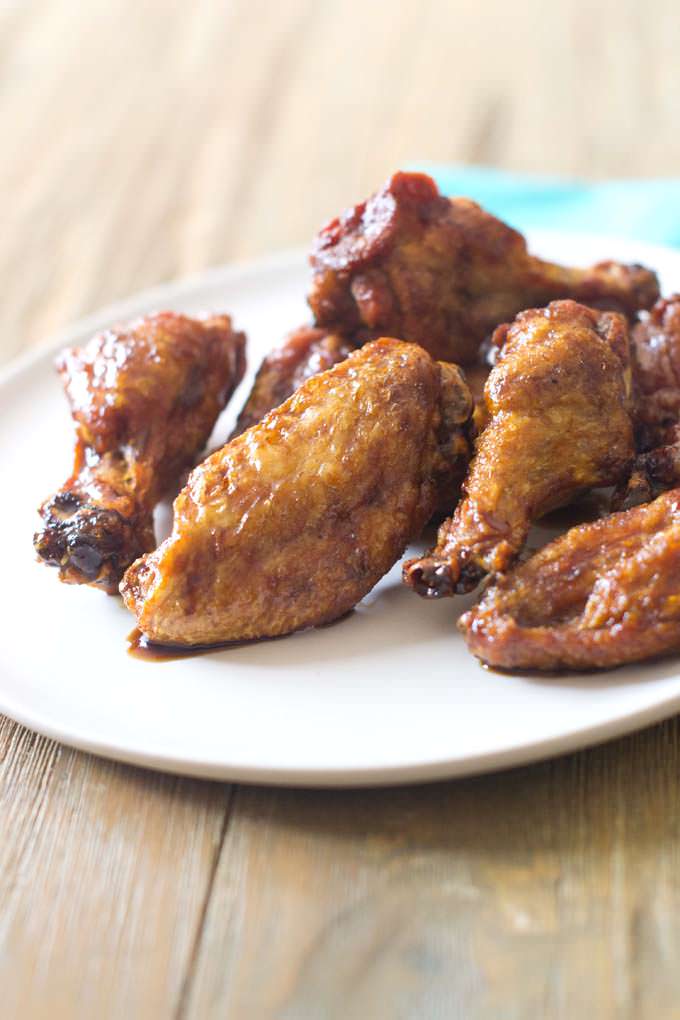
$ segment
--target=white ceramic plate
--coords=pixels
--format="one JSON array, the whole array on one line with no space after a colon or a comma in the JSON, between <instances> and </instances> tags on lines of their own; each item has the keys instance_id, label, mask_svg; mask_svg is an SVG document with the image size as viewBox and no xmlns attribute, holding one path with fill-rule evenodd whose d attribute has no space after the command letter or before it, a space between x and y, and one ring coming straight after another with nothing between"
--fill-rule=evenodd
<instances>
[{"instance_id":1,"label":"white ceramic plate","mask_svg":"<svg viewBox=\"0 0 680 1020\"><path fill-rule=\"evenodd\" d=\"M214 270L197 278L145 293L69 330L47 352L32 355L6 370L0 381L0 476L3 480L2 516L4 631L0 654L0 710L39 732L88 751L160 769L223 779L311 785L381 784L448 777L526 762L609 738L670 715L680 709L680 659L674 658L597 675L527 678L487 672L470 656L455 627L456 616L471 599L425 602L401 586L398 565L347 618L327 628L269 642L156 664L128 656L126 638L134 622L118 600L89 589L60 585L55 572L35 562L31 543L38 503L69 475L72 426L51 357L59 345L86 341L92 330L152 309L228 310L248 333L250 373L216 430L224 437L262 355L290 329L306 319L305 294L308 274L302 254L294 253L248 266ZM582 265L607 257L650 264L660 272L664 293L680 286L680 253L636 243L575 235L533 234L533 249L548 257ZM160 513L160 528L167 528L168 508Z\"/></svg>"}]
</instances>

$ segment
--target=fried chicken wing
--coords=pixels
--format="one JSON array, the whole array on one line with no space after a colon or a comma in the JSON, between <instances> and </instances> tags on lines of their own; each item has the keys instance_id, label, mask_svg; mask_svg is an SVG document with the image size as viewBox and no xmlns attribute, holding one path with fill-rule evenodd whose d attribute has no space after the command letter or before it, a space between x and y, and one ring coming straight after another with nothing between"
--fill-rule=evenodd
<instances>
[{"instance_id":1,"label":"fried chicken wing","mask_svg":"<svg viewBox=\"0 0 680 1020\"><path fill-rule=\"evenodd\" d=\"M205 444L219 414L245 371L245 335L234 331L226 314L197 320L166 311L140 319L127 326L99 333L83 348L67 349L56 363L77 425L74 472L62 488L39 508L43 523L34 539L35 549L46 563L58 567L61 581L94 585L114 594L126 568L138 557L155 546L151 511L170 483L193 461Z\"/></svg>"},{"instance_id":2,"label":"fried chicken wing","mask_svg":"<svg viewBox=\"0 0 680 1020\"><path fill-rule=\"evenodd\" d=\"M559 301L543 309L522 312L511 325L500 326L494 338L502 350L485 386L488 423L479 437L464 488L464 495L453 516L440 527L436 548L426 557L405 563L403 580L423 596L436 597L472 590L484 574L506 570L523 547L531 522L591 487L613 484L628 470L634 454L630 402L629 340L626 319L617 313L595 311L571 301Z\"/></svg>"},{"instance_id":3,"label":"fried chicken wing","mask_svg":"<svg viewBox=\"0 0 680 1020\"><path fill-rule=\"evenodd\" d=\"M152 642L189 646L280 635L336 619L352 608L394 563L431 514L443 478L449 477L465 446L462 430L473 408L470 395L457 366L437 364L419 346L383 338L350 355L344 362L308 380L282 405L195 468L175 502L173 534L154 552L141 558L126 572L121 589L126 605L136 614L140 631Z\"/></svg>"},{"instance_id":4,"label":"fried chicken wing","mask_svg":"<svg viewBox=\"0 0 680 1020\"><path fill-rule=\"evenodd\" d=\"M472 653L489 665L510 669L607 668L680 649L680 488L663 494L650 504L613 515L570 530L504 576L485 592L479 604L460 617L459 626Z\"/></svg>"},{"instance_id":5,"label":"fried chicken wing","mask_svg":"<svg viewBox=\"0 0 680 1020\"><path fill-rule=\"evenodd\" d=\"M680 484L680 293L658 301L649 313L643 313L632 331L631 342L635 405L636 444L638 455L629 479L614 493L613 504L615 509L628 508L650 500L662 491Z\"/></svg>"},{"instance_id":6,"label":"fried chicken wing","mask_svg":"<svg viewBox=\"0 0 680 1020\"><path fill-rule=\"evenodd\" d=\"M398 336L425 346L434 357L463 364L474 361L481 342L498 325L526 308L543 305L556 298L572 298L586 304L633 315L641 308L650 308L659 295L656 274L640 266L605 261L585 270L561 267L529 255L524 237L467 198L448 199L440 195L433 180L425 174L396 172L378 193L324 226L310 255L314 276L309 301L317 326L359 338L378 333Z\"/></svg>"},{"instance_id":7,"label":"fried chicken wing","mask_svg":"<svg viewBox=\"0 0 680 1020\"><path fill-rule=\"evenodd\" d=\"M280 347L274 349L264 359L257 373L252 389L242 410L230 438L234 438L259 421L271 410L281 404L304 382L312 376L328 369L342 361L355 349L355 345L344 337L310 326L303 326L291 333Z\"/></svg>"}]
</instances>

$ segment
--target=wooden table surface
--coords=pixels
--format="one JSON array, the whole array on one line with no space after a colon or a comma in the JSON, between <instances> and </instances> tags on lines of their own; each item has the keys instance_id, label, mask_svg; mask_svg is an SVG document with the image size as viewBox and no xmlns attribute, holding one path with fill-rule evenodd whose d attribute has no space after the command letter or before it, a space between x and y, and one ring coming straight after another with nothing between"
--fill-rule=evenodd
<instances>
[{"instance_id":1,"label":"wooden table surface","mask_svg":"<svg viewBox=\"0 0 680 1020\"><path fill-rule=\"evenodd\" d=\"M185 780L110 763L66 749L5 720L0 722L0 1015L4 1018L214 1017L371 1018L680 1017L680 734L676 720L599 748L519 770L425 787L363 792L282 791ZM680 22L676 0L565 0L561 3L438 0L269 0L149 0L4 0L0 5L0 356L6 360L83 314L154 283L234 259L308 242L322 220L368 192L405 161L428 158L588 176L669 175L680 171Z\"/></svg>"}]
</instances>

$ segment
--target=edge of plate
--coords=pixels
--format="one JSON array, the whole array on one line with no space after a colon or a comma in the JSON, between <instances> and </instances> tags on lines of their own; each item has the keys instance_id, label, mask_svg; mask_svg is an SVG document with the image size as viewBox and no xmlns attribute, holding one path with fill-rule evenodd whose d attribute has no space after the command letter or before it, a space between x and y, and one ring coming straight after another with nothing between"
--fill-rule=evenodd
<instances>
[{"instance_id":1,"label":"edge of plate","mask_svg":"<svg viewBox=\"0 0 680 1020\"><path fill-rule=\"evenodd\" d=\"M158 284L144 290L135 295L111 303L91 314L79 319L55 333L46 340L31 346L29 350L12 358L0 367L0 387L40 360L50 356L62 347L72 344L76 338L85 333L94 333L124 319L147 313L168 303L172 304L201 288L220 285L223 281L236 282L240 276L247 277L254 273L291 270L305 263L306 253L304 248L290 248L265 256L252 258L211 267L176 279Z\"/></svg>"},{"instance_id":2,"label":"edge of plate","mask_svg":"<svg viewBox=\"0 0 680 1020\"><path fill-rule=\"evenodd\" d=\"M61 347L71 344L81 334L100 330L119 320L145 313L169 301L174 302L202 287L219 285L223 281L235 282L240 276L247 277L254 272L288 271L303 266L307 258L306 248L298 247L285 249L265 256L255 257L215 266L148 288L133 296L116 301L60 330L45 341L32 346L28 351L13 358L0 367L0 387L41 359L48 357ZM539 250L545 245L550 248L566 237L575 243L602 246L607 249L621 248L624 257L627 249L636 252L635 258L643 256L652 263L656 258L677 260L680 273L680 251L667 246L604 234L547 230L531 230L526 232L530 248Z\"/></svg>"},{"instance_id":3,"label":"edge of plate","mask_svg":"<svg viewBox=\"0 0 680 1020\"><path fill-rule=\"evenodd\" d=\"M680 711L680 694L675 694L657 703L595 725L543 740L510 746L494 751L466 757L388 766L331 769L302 767L250 766L212 760L188 759L153 753L90 739L80 734L53 727L36 715L23 712L0 699L0 712L44 737L105 759L114 760L156 771L207 779L261 785L306 788L346 788L390 786L434 781L482 774L521 766L607 742L666 719Z\"/></svg>"}]
</instances>

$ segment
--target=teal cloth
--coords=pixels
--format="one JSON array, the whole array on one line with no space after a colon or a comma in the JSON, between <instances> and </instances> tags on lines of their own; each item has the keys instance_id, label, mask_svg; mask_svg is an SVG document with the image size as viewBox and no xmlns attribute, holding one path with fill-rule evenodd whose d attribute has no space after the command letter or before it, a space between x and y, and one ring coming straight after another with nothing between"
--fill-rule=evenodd
<instances>
[{"instance_id":1,"label":"teal cloth","mask_svg":"<svg viewBox=\"0 0 680 1020\"><path fill-rule=\"evenodd\" d=\"M420 163L409 168L425 171L434 177L441 191L448 196L463 195L473 198L485 208L520 230L539 228L606 234L680 247L680 179L620 180L597 183L588 183L550 177L508 173L488 168Z\"/></svg>"}]
</instances>

